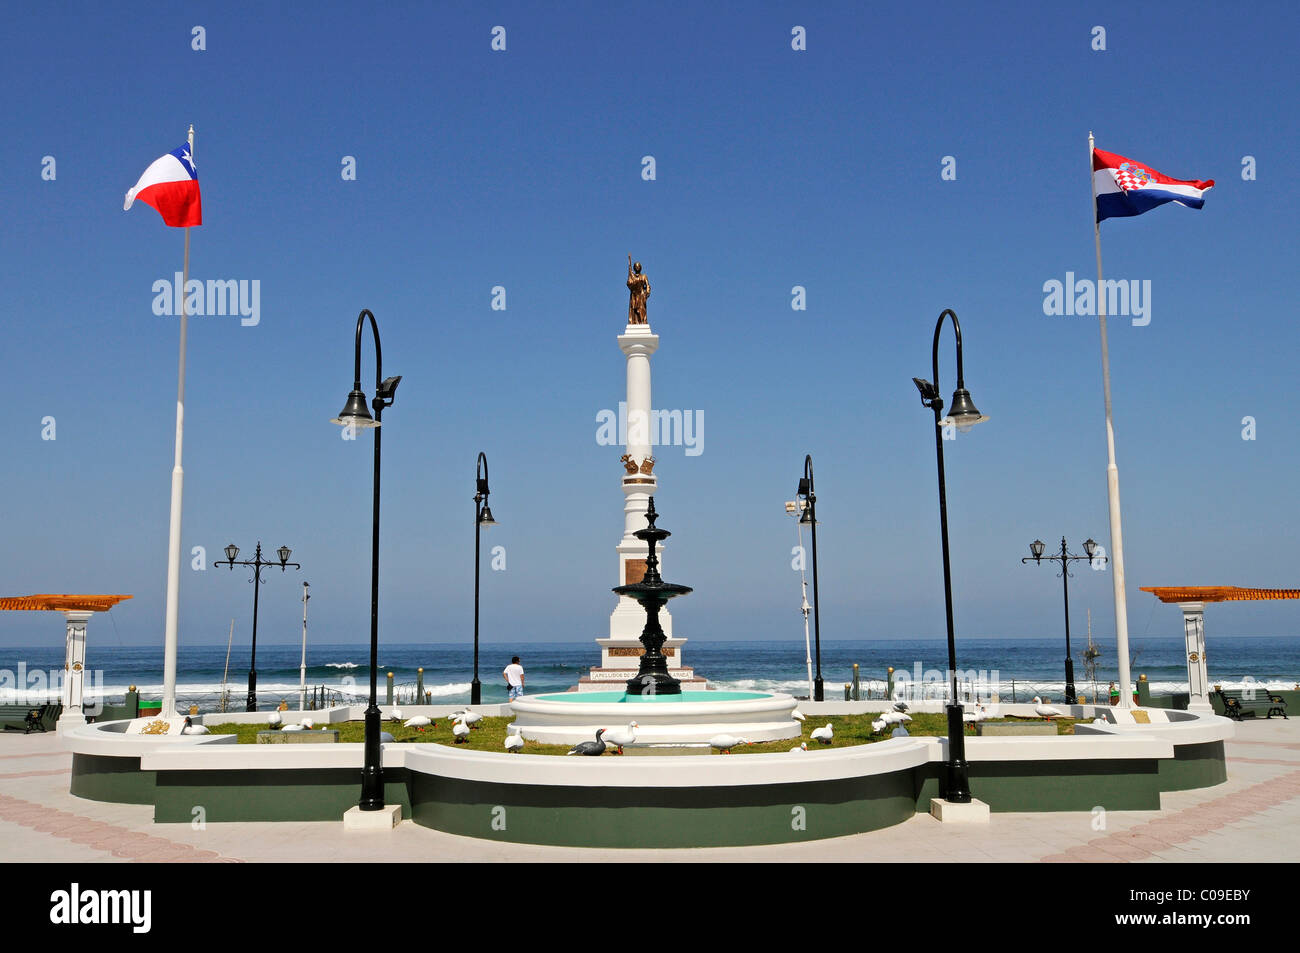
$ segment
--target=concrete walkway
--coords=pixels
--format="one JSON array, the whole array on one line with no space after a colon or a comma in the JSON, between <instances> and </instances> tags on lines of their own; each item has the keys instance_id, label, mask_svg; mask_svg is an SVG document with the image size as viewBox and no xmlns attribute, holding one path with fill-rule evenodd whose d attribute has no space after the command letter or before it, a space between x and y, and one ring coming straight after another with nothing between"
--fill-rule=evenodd
<instances>
[{"instance_id":1,"label":"concrete walkway","mask_svg":"<svg viewBox=\"0 0 1300 953\"><path fill-rule=\"evenodd\" d=\"M10 731L0 737L0 861L116 862L401 861L767 861L1124 862L1291 861L1300 855L1300 718L1288 720L1246 719L1226 746L1229 781L1214 788L1164 795L1160 812L995 813L987 826L946 826L923 814L884 831L793 845L687 850L637 850L577 849L505 844L444 834L405 822L391 833L345 833L339 823L230 823L197 829L187 824L153 824L151 806L110 804L79 799L68 794L71 760L54 734L24 736Z\"/></svg>"}]
</instances>

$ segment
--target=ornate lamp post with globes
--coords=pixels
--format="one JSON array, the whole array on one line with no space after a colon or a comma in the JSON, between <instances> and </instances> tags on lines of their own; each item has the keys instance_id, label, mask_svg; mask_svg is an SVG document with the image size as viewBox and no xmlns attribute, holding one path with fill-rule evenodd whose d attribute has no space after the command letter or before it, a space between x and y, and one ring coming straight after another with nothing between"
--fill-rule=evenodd
<instances>
[{"instance_id":1,"label":"ornate lamp post with globes","mask_svg":"<svg viewBox=\"0 0 1300 953\"><path fill-rule=\"evenodd\" d=\"M1045 544L1039 539L1030 544L1031 556L1022 558L1022 565L1032 560L1039 565L1043 559L1061 563L1060 575L1063 582L1066 646L1065 671L1065 703L1072 705L1077 704L1072 657L1070 647L1070 625L1068 601L1068 579L1070 575L1068 568L1069 562L1087 559L1090 566L1096 561L1106 562L1106 557L1097 557L1095 553L1097 545L1091 537L1084 542L1085 556L1079 556L1068 553L1065 537L1062 537L1060 555L1044 556Z\"/></svg>"},{"instance_id":2,"label":"ornate lamp post with globes","mask_svg":"<svg viewBox=\"0 0 1300 953\"><path fill-rule=\"evenodd\" d=\"M946 765L946 800L952 803L969 804L971 800L967 762L964 755L964 736L961 704L958 697L956 667L943 443L943 429L950 424L963 433L989 418L977 410L964 383L963 359L961 329L955 312L947 308L940 314L934 330L932 349L932 366L933 382L917 378L912 378L920 393L923 406L933 409L938 478L950 689L950 699L947 707L949 760ZM938 355L941 330L946 316L951 318L956 340L957 384L952 400L952 407L947 418L942 415L944 404L939 392Z\"/></svg>"},{"instance_id":3,"label":"ornate lamp post with globes","mask_svg":"<svg viewBox=\"0 0 1300 953\"><path fill-rule=\"evenodd\" d=\"M246 705L246 712L257 712L256 689L256 668L255 663L258 620L259 592L262 581L261 572L264 568L278 566L284 571L291 566L296 569L301 569L300 564L288 562L292 551L284 545L277 550L278 562L263 560L260 541L257 542L254 560L236 560L239 549L233 542L225 547L226 560L213 562L213 566L226 565L233 571L233 565L247 566L255 570L252 582L254 586L254 609L251 652Z\"/></svg>"}]
</instances>

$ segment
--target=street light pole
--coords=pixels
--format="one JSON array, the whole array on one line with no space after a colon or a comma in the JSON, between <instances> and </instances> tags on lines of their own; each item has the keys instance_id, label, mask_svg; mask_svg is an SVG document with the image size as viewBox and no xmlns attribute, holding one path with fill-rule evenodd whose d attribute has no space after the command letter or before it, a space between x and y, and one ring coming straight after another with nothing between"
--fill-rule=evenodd
<instances>
[{"instance_id":1,"label":"street light pole","mask_svg":"<svg viewBox=\"0 0 1300 953\"><path fill-rule=\"evenodd\" d=\"M946 496L945 468L943 450L943 429L950 424L965 433L973 425L989 419L976 409L964 384L962 341L960 325L955 312L946 308L940 315L935 327L932 349L932 366L933 382L912 378L920 392L923 406L933 409L936 447L946 614L950 691L947 709L949 758L946 765L946 800L952 803L970 803L969 774L964 750L963 709L958 698ZM939 395L938 354L940 335L946 316L951 318L956 339L957 387L953 395L953 405L945 424L942 414L944 403Z\"/></svg>"},{"instance_id":2,"label":"street light pole","mask_svg":"<svg viewBox=\"0 0 1300 953\"><path fill-rule=\"evenodd\" d=\"M804 475L799 480L796 499L805 499L807 505L801 520L809 523L811 527L813 584L814 598L813 603L814 633L816 656L816 676L814 681L813 700L819 702L824 701L824 684L821 669L820 644L818 571L816 529L817 523L815 509L816 499L812 459L810 454L805 456Z\"/></svg>"},{"instance_id":3,"label":"street light pole","mask_svg":"<svg viewBox=\"0 0 1300 953\"><path fill-rule=\"evenodd\" d=\"M1062 536L1060 555L1044 556L1045 544L1039 539L1030 544L1031 556L1022 558L1022 565L1032 560L1039 565L1044 558L1051 562L1061 562L1060 575L1063 581L1066 647L1065 670L1065 702L1072 705L1077 704L1077 698L1070 642L1070 623L1068 601L1068 579L1070 575L1068 569L1069 562L1087 559L1091 567L1095 559L1106 562L1106 557L1095 557L1096 543L1090 538L1083 543L1087 556L1079 556L1068 553L1066 539Z\"/></svg>"},{"instance_id":4,"label":"street light pole","mask_svg":"<svg viewBox=\"0 0 1300 953\"><path fill-rule=\"evenodd\" d=\"M377 667L380 498L382 410L393 403L394 394L401 377L382 378L382 354L379 334L374 316L368 309L363 309L358 316L355 334L354 384L343 410L333 421L345 427L375 429L373 480L371 602L371 630L369 686L369 703L364 714L364 762L359 806L362 811L378 811L384 809L384 798L380 743L380 714L377 702ZM371 404L374 410L373 417L366 407L366 396L361 390L361 345L364 322L369 319L376 355L376 395Z\"/></svg>"},{"instance_id":5,"label":"street light pole","mask_svg":"<svg viewBox=\"0 0 1300 953\"><path fill-rule=\"evenodd\" d=\"M250 664L246 705L246 712L257 712L256 689L256 680L257 676L255 664L261 572L266 567L278 566L284 571L290 566L300 570L300 564L287 562L292 550L282 545L277 551L279 562L263 560L261 546L259 540L256 547L254 560L236 560L239 550L233 543L225 547L227 560L214 562L213 566L226 565L233 571L233 565L240 565L254 568L255 572L253 579L254 591L254 610Z\"/></svg>"},{"instance_id":6,"label":"street light pole","mask_svg":"<svg viewBox=\"0 0 1300 953\"><path fill-rule=\"evenodd\" d=\"M496 524L487 501L490 493L489 485L487 457L480 451L476 464L475 523L475 572L474 595L474 671L471 687L471 705L481 704L481 685L479 677L479 631L480 555L480 535L482 527L489 527Z\"/></svg>"},{"instance_id":7,"label":"street light pole","mask_svg":"<svg viewBox=\"0 0 1300 953\"><path fill-rule=\"evenodd\" d=\"M305 661L307 634L307 603L310 598L309 591L309 583L304 581L302 598L303 606L303 622L302 651L300 663L300 711L305 710L306 679L306 668Z\"/></svg>"}]
</instances>

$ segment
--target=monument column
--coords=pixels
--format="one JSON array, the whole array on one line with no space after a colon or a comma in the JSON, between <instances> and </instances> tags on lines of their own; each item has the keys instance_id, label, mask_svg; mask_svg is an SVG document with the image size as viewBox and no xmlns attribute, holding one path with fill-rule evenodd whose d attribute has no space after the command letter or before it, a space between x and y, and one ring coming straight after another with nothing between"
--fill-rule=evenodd
<instances>
[{"instance_id":1,"label":"monument column","mask_svg":"<svg viewBox=\"0 0 1300 953\"><path fill-rule=\"evenodd\" d=\"M56 727L60 731L86 724L82 708L87 624L94 613L90 611L76 610L64 610L66 621L65 673L61 699L63 710Z\"/></svg>"},{"instance_id":2,"label":"monument column","mask_svg":"<svg viewBox=\"0 0 1300 953\"><path fill-rule=\"evenodd\" d=\"M1179 607L1183 612L1189 681L1189 711L1210 711L1208 676L1205 652L1205 642L1203 616L1204 602L1178 602Z\"/></svg>"},{"instance_id":3,"label":"monument column","mask_svg":"<svg viewBox=\"0 0 1300 953\"><path fill-rule=\"evenodd\" d=\"M656 436L652 400L650 357L658 350L659 338L649 326L646 304L650 293L650 282L629 256L627 286L630 294L627 325L617 340L626 362L626 401L621 404L618 422L625 448L621 486L624 497L624 530L617 548L619 586L640 583L647 570L648 544L634 534L647 528L648 503L658 488L652 451ZM602 651L601 664L580 680L580 689L623 689L628 678L638 671L644 648L639 638L646 623L646 612L633 598L621 594L610 618L608 638L596 639ZM665 606L659 613L659 622L666 639L662 650L671 676L695 690L707 685L682 665L681 650L685 640L673 638L671 615Z\"/></svg>"}]
</instances>

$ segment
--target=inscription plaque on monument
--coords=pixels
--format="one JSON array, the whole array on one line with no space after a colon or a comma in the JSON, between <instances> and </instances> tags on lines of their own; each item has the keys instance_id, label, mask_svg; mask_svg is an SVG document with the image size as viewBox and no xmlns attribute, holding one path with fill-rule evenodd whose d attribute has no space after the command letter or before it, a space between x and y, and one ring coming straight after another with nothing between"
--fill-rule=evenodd
<instances>
[{"instance_id":1,"label":"inscription plaque on monument","mask_svg":"<svg viewBox=\"0 0 1300 953\"><path fill-rule=\"evenodd\" d=\"M624 561L625 571L625 584L633 584L640 583L644 578L647 568L647 559L628 559Z\"/></svg>"}]
</instances>

